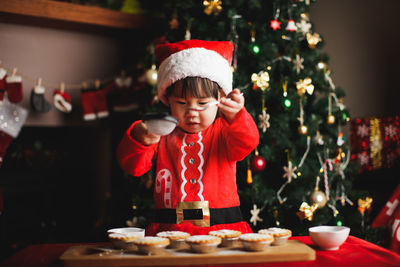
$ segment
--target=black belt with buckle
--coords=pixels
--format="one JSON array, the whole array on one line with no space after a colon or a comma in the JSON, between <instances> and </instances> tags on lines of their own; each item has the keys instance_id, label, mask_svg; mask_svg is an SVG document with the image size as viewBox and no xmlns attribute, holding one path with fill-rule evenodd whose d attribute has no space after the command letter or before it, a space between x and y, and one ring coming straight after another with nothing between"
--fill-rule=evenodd
<instances>
[{"instance_id":1,"label":"black belt with buckle","mask_svg":"<svg viewBox=\"0 0 400 267\"><path fill-rule=\"evenodd\" d=\"M243 219L240 208L239 206L232 207L226 208L208 208L208 203L206 205L199 208L191 208L190 205L184 205L183 207L178 203L177 209L155 209L155 214L153 222L160 223L178 224L185 221L189 221L198 226L206 227L218 224L226 224L235 223L243 221ZM193 202L179 202L186 204L193 203L198 204ZM208 201L201 201L201 203L207 202Z\"/></svg>"}]
</instances>

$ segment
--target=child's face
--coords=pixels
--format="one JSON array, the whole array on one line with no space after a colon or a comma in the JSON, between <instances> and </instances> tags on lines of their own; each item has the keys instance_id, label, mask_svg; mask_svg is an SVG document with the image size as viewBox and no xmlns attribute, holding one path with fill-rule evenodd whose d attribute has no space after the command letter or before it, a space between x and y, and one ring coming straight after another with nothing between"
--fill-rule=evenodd
<instances>
[{"instance_id":1,"label":"child's face","mask_svg":"<svg viewBox=\"0 0 400 267\"><path fill-rule=\"evenodd\" d=\"M207 109L200 111L192 109L206 106L209 102L217 100L213 97L203 96L205 97L193 97L187 92L185 98L179 94L172 94L168 99L172 115L178 119L178 126L184 131L190 133L197 133L202 131L208 128L214 121L216 117L218 109L217 105L210 105ZM174 86L174 90L181 91L180 85L182 84L178 83Z\"/></svg>"}]
</instances>

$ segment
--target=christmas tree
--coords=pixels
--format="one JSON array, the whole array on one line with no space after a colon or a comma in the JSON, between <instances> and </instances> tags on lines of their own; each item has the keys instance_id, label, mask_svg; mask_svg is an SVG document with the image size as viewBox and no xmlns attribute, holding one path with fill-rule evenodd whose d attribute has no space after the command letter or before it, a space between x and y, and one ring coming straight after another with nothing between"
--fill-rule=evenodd
<instances>
[{"instance_id":1,"label":"christmas tree","mask_svg":"<svg viewBox=\"0 0 400 267\"><path fill-rule=\"evenodd\" d=\"M234 88L238 88L244 93L246 100L245 106L258 125L260 133L260 143L256 150L243 161L238 164L237 179L241 203L242 212L255 231L261 228L276 226L289 228L297 235L307 235L308 228L315 225L344 225L352 227L352 234L365 237L368 226L367 210L371 202L360 198L367 196L352 190L352 180L357 172L357 166L350 161L351 155L349 140L345 137L343 128L350 121L349 112L344 103L345 91L335 85L329 67L329 57L321 51L324 42L323 37L313 30L313 26L308 15L312 0L273 0L269 1L251 0L222 0L200 1L171 0L157 2L152 1L143 3L143 8L161 16L161 35L150 44L146 63L148 67L147 76L154 97L148 100L148 111L166 111L165 107L157 103L155 74L156 64L153 49L156 42L174 42L186 39L221 40L230 40L234 45L233 70ZM145 178L146 183L149 184L149 178Z\"/></svg>"}]
</instances>

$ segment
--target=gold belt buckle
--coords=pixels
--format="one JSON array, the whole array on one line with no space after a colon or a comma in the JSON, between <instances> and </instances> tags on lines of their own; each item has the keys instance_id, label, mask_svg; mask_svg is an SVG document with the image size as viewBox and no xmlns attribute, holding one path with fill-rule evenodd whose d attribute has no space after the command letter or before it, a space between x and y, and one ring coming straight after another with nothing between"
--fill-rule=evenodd
<instances>
[{"instance_id":1,"label":"gold belt buckle","mask_svg":"<svg viewBox=\"0 0 400 267\"><path fill-rule=\"evenodd\" d=\"M194 201L190 202L178 202L176 207L177 223L178 224L182 223L183 221L187 221L192 223L193 225L203 227L209 227L210 225L210 214L209 205L208 201ZM187 220L184 217L183 211L186 209L201 209L202 211L203 219Z\"/></svg>"}]
</instances>

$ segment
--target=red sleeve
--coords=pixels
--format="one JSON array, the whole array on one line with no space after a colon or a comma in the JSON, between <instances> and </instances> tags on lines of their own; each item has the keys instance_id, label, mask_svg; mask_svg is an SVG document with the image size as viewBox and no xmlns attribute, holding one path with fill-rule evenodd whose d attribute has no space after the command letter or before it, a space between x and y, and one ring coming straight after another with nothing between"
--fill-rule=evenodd
<instances>
[{"instance_id":1,"label":"red sleeve","mask_svg":"<svg viewBox=\"0 0 400 267\"><path fill-rule=\"evenodd\" d=\"M152 165L152 161L155 154L157 150L157 144L146 146L140 143L131 137L131 132L136 124L140 123L142 121L135 121L129 128L125 133L120 143L117 148L116 154L117 160L121 168L127 173L134 176L140 176L144 174L151 169Z\"/></svg>"},{"instance_id":2,"label":"red sleeve","mask_svg":"<svg viewBox=\"0 0 400 267\"><path fill-rule=\"evenodd\" d=\"M240 161L244 159L248 154L256 148L259 143L259 134L258 129L253 119L244 106L237 114L234 119L230 124L222 117L223 124L223 128L222 130L226 141L225 145L231 160Z\"/></svg>"}]
</instances>

